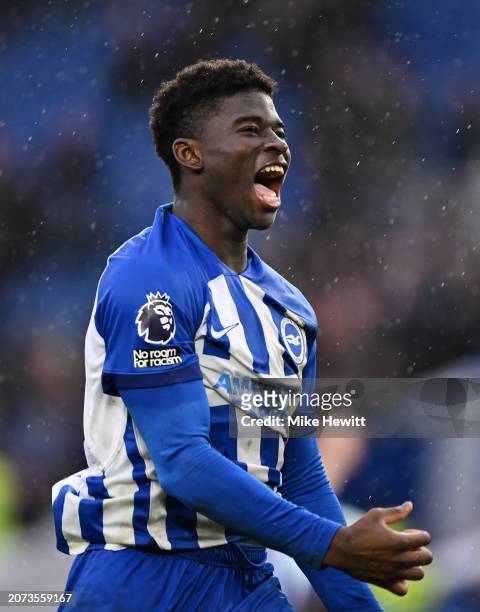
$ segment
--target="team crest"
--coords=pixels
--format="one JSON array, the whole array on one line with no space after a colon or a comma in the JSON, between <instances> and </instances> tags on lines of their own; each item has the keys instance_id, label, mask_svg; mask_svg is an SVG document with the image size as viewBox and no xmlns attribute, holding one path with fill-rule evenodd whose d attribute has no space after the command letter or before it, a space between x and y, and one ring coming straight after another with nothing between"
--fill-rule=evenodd
<instances>
[{"instance_id":1,"label":"team crest","mask_svg":"<svg viewBox=\"0 0 480 612\"><path fill-rule=\"evenodd\" d=\"M298 325L291 319L287 317L284 317L281 322L281 335L286 348L293 360L297 365L301 365L305 359L306 353L306 345L303 333Z\"/></svg>"},{"instance_id":2,"label":"team crest","mask_svg":"<svg viewBox=\"0 0 480 612\"><path fill-rule=\"evenodd\" d=\"M145 341L152 344L166 344L175 335L175 321L169 295L165 293L156 292L147 294L147 301L139 310L135 322L136 322L139 336L143 336Z\"/></svg>"}]
</instances>

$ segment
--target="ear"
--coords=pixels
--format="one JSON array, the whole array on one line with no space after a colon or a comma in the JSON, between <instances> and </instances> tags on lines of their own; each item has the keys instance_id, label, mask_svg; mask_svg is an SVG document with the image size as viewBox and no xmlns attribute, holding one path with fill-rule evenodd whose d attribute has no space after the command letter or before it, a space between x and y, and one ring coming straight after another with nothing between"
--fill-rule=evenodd
<instances>
[{"instance_id":1,"label":"ear","mask_svg":"<svg viewBox=\"0 0 480 612\"><path fill-rule=\"evenodd\" d=\"M203 170L203 164L200 144L197 140L186 138L177 138L172 145L172 151L175 158L179 164L197 172Z\"/></svg>"}]
</instances>

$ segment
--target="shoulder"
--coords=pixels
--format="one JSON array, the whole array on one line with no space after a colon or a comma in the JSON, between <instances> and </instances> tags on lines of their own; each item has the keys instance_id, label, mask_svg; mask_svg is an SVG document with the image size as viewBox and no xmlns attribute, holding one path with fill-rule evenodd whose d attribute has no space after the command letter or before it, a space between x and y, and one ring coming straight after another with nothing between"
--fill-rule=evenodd
<instances>
[{"instance_id":1,"label":"shoulder","mask_svg":"<svg viewBox=\"0 0 480 612\"><path fill-rule=\"evenodd\" d=\"M124 293L130 293L133 288L142 287L147 291L153 293L158 291L163 292L161 287L153 287L163 284L178 291L186 292L192 285L198 291L201 280L200 275L195 274L196 260L193 253L184 248L176 233L176 228L174 224L162 219L162 206L157 212L153 225L145 229L125 242L108 257L107 264L102 274L99 284L99 298L110 292L120 295Z\"/></svg>"},{"instance_id":2,"label":"shoulder","mask_svg":"<svg viewBox=\"0 0 480 612\"><path fill-rule=\"evenodd\" d=\"M147 272L149 267L145 265L149 260L147 249L147 245L150 237L152 228L148 227L138 234L130 238L119 247L108 257L106 266L100 278L100 285L103 289L127 282L139 274L143 274Z\"/></svg>"},{"instance_id":3,"label":"shoulder","mask_svg":"<svg viewBox=\"0 0 480 612\"><path fill-rule=\"evenodd\" d=\"M106 331L116 318L125 316L129 319L143 308L159 301L169 303L176 313L196 322L203 313L205 301L206 287L202 286L201 276L194 272L195 263L189 253L179 253L179 249L174 246L174 240L157 231L155 225L146 229L129 239L108 258L106 267L99 281L96 303L96 322L98 328Z\"/></svg>"}]
</instances>

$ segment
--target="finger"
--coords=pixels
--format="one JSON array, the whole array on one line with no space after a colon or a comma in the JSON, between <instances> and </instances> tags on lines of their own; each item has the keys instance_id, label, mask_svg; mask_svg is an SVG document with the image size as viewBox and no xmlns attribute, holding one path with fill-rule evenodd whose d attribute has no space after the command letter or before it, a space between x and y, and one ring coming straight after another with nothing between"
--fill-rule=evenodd
<instances>
[{"instance_id":1,"label":"finger","mask_svg":"<svg viewBox=\"0 0 480 612\"><path fill-rule=\"evenodd\" d=\"M408 590L408 584L406 580L396 580L398 581L393 581L382 586L386 589L399 596L403 596L407 594Z\"/></svg>"},{"instance_id":2,"label":"finger","mask_svg":"<svg viewBox=\"0 0 480 612\"><path fill-rule=\"evenodd\" d=\"M402 547L413 550L418 548L422 548L430 543L431 539L429 532L420 530L410 530L406 531L402 531L397 533L401 539Z\"/></svg>"},{"instance_id":3,"label":"finger","mask_svg":"<svg viewBox=\"0 0 480 612\"><path fill-rule=\"evenodd\" d=\"M405 580L409 580L416 581L422 580L425 574L421 567L414 567L402 570L398 573L399 577Z\"/></svg>"},{"instance_id":4,"label":"finger","mask_svg":"<svg viewBox=\"0 0 480 612\"><path fill-rule=\"evenodd\" d=\"M425 565L429 565L433 560L433 556L430 550L423 547L416 550L408 551L399 555L398 560L403 567L408 567Z\"/></svg>"},{"instance_id":5,"label":"finger","mask_svg":"<svg viewBox=\"0 0 480 612\"><path fill-rule=\"evenodd\" d=\"M405 501L402 505L394 507L386 508L379 508L381 517L386 524L395 523L405 519L413 510L413 505L411 501Z\"/></svg>"}]
</instances>

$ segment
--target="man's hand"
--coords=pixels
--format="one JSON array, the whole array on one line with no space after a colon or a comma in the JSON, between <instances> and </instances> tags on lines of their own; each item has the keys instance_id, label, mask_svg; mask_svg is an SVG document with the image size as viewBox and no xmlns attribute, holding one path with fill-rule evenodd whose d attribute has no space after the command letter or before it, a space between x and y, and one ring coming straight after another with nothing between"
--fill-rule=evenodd
<instances>
[{"instance_id":1,"label":"man's hand","mask_svg":"<svg viewBox=\"0 0 480 612\"><path fill-rule=\"evenodd\" d=\"M324 564L345 571L353 577L366 582L372 583L389 590L398 595L405 595L408 590L407 580L421 580L425 574L420 566L430 564L433 558L431 552L425 547L431 540L429 532L409 529L399 532L390 529L387 525L404 520L411 512L414 505L410 502L405 502L401 506L389 508L373 508L360 519L349 527L343 527L338 530L324 559Z\"/></svg>"}]
</instances>

